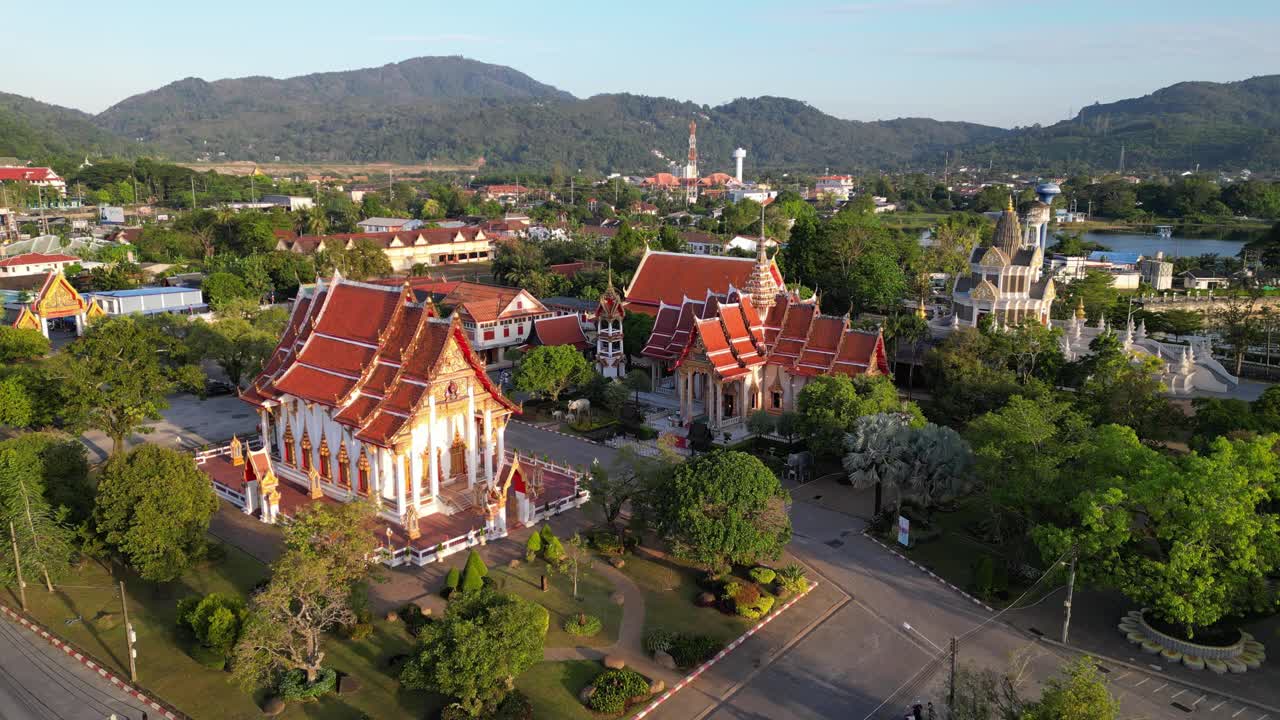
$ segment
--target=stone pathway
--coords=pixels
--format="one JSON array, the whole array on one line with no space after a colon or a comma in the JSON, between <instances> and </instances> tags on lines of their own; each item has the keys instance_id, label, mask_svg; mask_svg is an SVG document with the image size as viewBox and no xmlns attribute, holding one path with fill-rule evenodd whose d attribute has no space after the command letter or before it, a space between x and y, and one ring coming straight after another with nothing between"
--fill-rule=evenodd
<instances>
[{"instance_id":1,"label":"stone pathway","mask_svg":"<svg viewBox=\"0 0 1280 720\"><path fill-rule=\"evenodd\" d=\"M623 596L623 616L618 632L618 639L614 644L606 647L588 647L582 646L563 648L547 648L543 659L552 660L600 659L607 655L619 655L626 656L635 653L643 657L642 635L645 610L644 596L637 585L626 575L608 563L602 563L595 566L592 570L606 577Z\"/></svg>"}]
</instances>

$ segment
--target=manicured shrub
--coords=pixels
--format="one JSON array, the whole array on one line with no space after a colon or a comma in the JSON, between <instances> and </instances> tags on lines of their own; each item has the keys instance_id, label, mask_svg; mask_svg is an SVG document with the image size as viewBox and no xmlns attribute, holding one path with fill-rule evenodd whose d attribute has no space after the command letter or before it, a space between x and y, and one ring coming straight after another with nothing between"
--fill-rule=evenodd
<instances>
[{"instance_id":1,"label":"manicured shrub","mask_svg":"<svg viewBox=\"0 0 1280 720\"><path fill-rule=\"evenodd\" d=\"M753 567L749 572L749 575L753 581L761 585L768 585L774 582L777 574L775 570L762 566Z\"/></svg>"},{"instance_id":2,"label":"manicured shrub","mask_svg":"<svg viewBox=\"0 0 1280 720\"><path fill-rule=\"evenodd\" d=\"M803 568L799 565L795 564L789 564L778 571L776 579L780 590L784 593L791 594L803 592L808 586L808 581Z\"/></svg>"},{"instance_id":3,"label":"manicured shrub","mask_svg":"<svg viewBox=\"0 0 1280 720\"><path fill-rule=\"evenodd\" d=\"M679 634L674 638L669 652L678 666L686 669L694 667L709 659L722 649L723 644L719 641L708 636Z\"/></svg>"},{"instance_id":4,"label":"manicured shrub","mask_svg":"<svg viewBox=\"0 0 1280 720\"><path fill-rule=\"evenodd\" d=\"M643 639L643 645L647 653L652 656L659 652L669 652L676 637L676 633L659 628L654 628L646 632Z\"/></svg>"},{"instance_id":5,"label":"manicured shrub","mask_svg":"<svg viewBox=\"0 0 1280 720\"><path fill-rule=\"evenodd\" d=\"M533 532L526 542L525 546L527 562L532 562L542 550L542 540L539 532Z\"/></svg>"},{"instance_id":6,"label":"manicured shrub","mask_svg":"<svg viewBox=\"0 0 1280 720\"><path fill-rule=\"evenodd\" d=\"M755 583L747 582L731 581L724 586L721 600L727 603L730 609L753 604L760 598L762 590Z\"/></svg>"},{"instance_id":7,"label":"manicured shrub","mask_svg":"<svg viewBox=\"0 0 1280 720\"><path fill-rule=\"evenodd\" d=\"M404 623L404 629L408 631L410 635L417 637L420 630L431 620L416 603L406 603L400 610L400 618Z\"/></svg>"},{"instance_id":8,"label":"manicured shrub","mask_svg":"<svg viewBox=\"0 0 1280 720\"><path fill-rule=\"evenodd\" d=\"M449 569L446 575L444 587L442 591L442 595L447 598L455 591L459 588L461 581L461 573L458 568L454 567Z\"/></svg>"},{"instance_id":9,"label":"manicured shrub","mask_svg":"<svg viewBox=\"0 0 1280 720\"><path fill-rule=\"evenodd\" d=\"M193 596L184 599L178 603L178 625L188 631L198 644L224 657L228 655L238 640L248 613L244 600L238 597L215 593L211 593L203 597Z\"/></svg>"},{"instance_id":10,"label":"manicured shrub","mask_svg":"<svg viewBox=\"0 0 1280 720\"><path fill-rule=\"evenodd\" d=\"M335 669L325 668L320 671L319 675L314 683L307 684L305 673L301 670L291 670L283 676L277 689L279 696L287 702L309 701L334 691L336 687L337 675Z\"/></svg>"},{"instance_id":11,"label":"manicured shrub","mask_svg":"<svg viewBox=\"0 0 1280 720\"><path fill-rule=\"evenodd\" d=\"M543 545L550 541L555 535L549 524L545 524L540 528L539 532Z\"/></svg>"},{"instance_id":12,"label":"manicured shrub","mask_svg":"<svg viewBox=\"0 0 1280 720\"><path fill-rule=\"evenodd\" d=\"M762 592L756 600L749 604L737 604L735 607L735 613L742 617L753 620L759 619L768 614L772 609L775 602L775 597L766 592Z\"/></svg>"},{"instance_id":13,"label":"manicured shrub","mask_svg":"<svg viewBox=\"0 0 1280 720\"><path fill-rule=\"evenodd\" d=\"M467 594L478 592L484 585L485 576L480 571L480 565L473 564L469 558L463 572L461 584L459 588L460 592ZM472 556L478 558L478 555L473 552Z\"/></svg>"},{"instance_id":14,"label":"manicured shrub","mask_svg":"<svg viewBox=\"0 0 1280 720\"><path fill-rule=\"evenodd\" d=\"M602 628L602 622L599 617L583 613L576 613L564 622L564 630L572 635L582 637L591 637L599 633Z\"/></svg>"},{"instance_id":15,"label":"manicured shrub","mask_svg":"<svg viewBox=\"0 0 1280 720\"><path fill-rule=\"evenodd\" d=\"M595 690L587 704L595 712L613 715L623 713L631 702L648 697L649 682L645 677L632 670L631 669L607 670L597 677L593 684Z\"/></svg>"},{"instance_id":16,"label":"manicured shrub","mask_svg":"<svg viewBox=\"0 0 1280 720\"><path fill-rule=\"evenodd\" d=\"M364 640L371 636L373 632L373 624L366 622L358 622L351 625L343 626L342 633L347 637L353 640L358 641Z\"/></svg>"},{"instance_id":17,"label":"manicured shrub","mask_svg":"<svg viewBox=\"0 0 1280 720\"><path fill-rule=\"evenodd\" d=\"M557 565L565 559L566 554L562 544L559 538L552 534L549 540L544 537L543 542L543 556L547 563L553 565Z\"/></svg>"},{"instance_id":18,"label":"manicured shrub","mask_svg":"<svg viewBox=\"0 0 1280 720\"><path fill-rule=\"evenodd\" d=\"M487 567L478 552L474 549L469 552L464 569L463 574L464 580L467 570L474 568L476 572L480 577L484 577L488 575Z\"/></svg>"},{"instance_id":19,"label":"manicured shrub","mask_svg":"<svg viewBox=\"0 0 1280 720\"><path fill-rule=\"evenodd\" d=\"M518 690L513 690L499 703L493 716L494 720L533 720L534 716L532 704L528 697Z\"/></svg>"}]
</instances>

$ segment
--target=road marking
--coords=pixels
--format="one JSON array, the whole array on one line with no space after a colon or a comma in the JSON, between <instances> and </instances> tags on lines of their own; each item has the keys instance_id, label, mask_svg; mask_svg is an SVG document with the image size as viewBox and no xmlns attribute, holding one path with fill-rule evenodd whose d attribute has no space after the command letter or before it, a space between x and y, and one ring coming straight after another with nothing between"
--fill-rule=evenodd
<instances>
[{"instance_id":1,"label":"road marking","mask_svg":"<svg viewBox=\"0 0 1280 720\"><path fill-rule=\"evenodd\" d=\"M1132 674L1132 671L1126 671L1126 672L1117 678L1116 679L1117 682Z\"/></svg>"},{"instance_id":2,"label":"road marking","mask_svg":"<svg viewBox=\"0 0 1280 720\"><path fill-rule=\"evenodd\" d=\"M1181 690L1177 693L1171 696L1171 699L1175 699L1186 692L1188 690L1184 689L1182 690Z\"/></svg>"},{"instance_id":3,"label":"road marking","mask_svg":"<svg viewBox=\"0 0 1280 720\"><path fill-rule=\"evenodd\" d=\"M1143 678L1140 682L1136 683L1135 688L1141 686L1147 682L1148 682L1149 678Z\"/></svg>"},{"instance_id":4,"label":"road marking","mask_svg":"<svg viewBox=\"0 0 1280 720\"><path fill-rule=\"evenodd\" d=\"M1242 708L1238 710L1233 714L1231 716L1233 719L1244 712L1246 708L1242 707Z\"/></svg>"},{"instance_id":5,"label":"road marking","mask_svg":"<svg viewBox=\"0 0 1280 720\"><path fill-rule=\"evenodd\" d=\"M1211 708L1210 707L1210 712L1216 711L1216 710L1227 702L1226 700L1222 700L1215 705Z\"/></svg>"},{"instance_id":6,"label":"road marking","mask_svg":"<svg viewBox=\"0 0 1280 720\"><path fill-rule=\"evenodd\" d=\"M1201 702L1207 698L1207 695L1203 695L1191 705L1194 709Z\"/></svg>"},{"instance_id":7,"label":"road marking","mask_svg":"<svg viewBox=\"0 0 1280 720\"><path fill-rule=\"evenodd\" d=\"M1266 720L1269 716L1268 714L1265 714L1258 718L1258 720Z\"/></svg>"},{"instance_id":8,"label":"road marking","mask_svg":"<svg viewBox=\"0 0 1280 720\"><path fill-rule=\"evenodd\" d=\"M1167 687L1169 683L1164 683L1158 688L1157 688L1152 692L1157 693L1158 693L1162 691L1165 687Z\"/></svg>"}]
</instances>

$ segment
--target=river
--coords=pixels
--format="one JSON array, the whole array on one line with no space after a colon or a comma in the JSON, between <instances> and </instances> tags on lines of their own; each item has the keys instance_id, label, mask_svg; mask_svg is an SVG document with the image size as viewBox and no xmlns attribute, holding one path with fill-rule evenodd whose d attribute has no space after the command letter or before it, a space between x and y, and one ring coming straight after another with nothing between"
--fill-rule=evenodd
<instances>
[{"instance_id":1,"label":"river","mask_svg":"<svg viewBox=\"0 0 1280 720\"><path fill-rule=\"evenodd\" d=\"M1154 234L1141 234L1118 232L1087 232L1082 235L1083 240L1101 245L1116 253L1134 253L1153 258L1157 251L1163 250L1166 257L1190 256L1194 257L1206 254L1214 254L1225 257L1236 257L1246 242L1242 240L1235 240L1208 238L1192 238L1184 236L1160 237Z\"/></svg>"}]
</instances>

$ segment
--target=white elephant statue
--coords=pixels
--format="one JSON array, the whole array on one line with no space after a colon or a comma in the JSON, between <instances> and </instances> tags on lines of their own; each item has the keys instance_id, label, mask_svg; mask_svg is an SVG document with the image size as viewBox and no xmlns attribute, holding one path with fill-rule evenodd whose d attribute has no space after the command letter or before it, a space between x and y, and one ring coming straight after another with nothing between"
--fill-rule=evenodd
<instances>
[{"instance_id":1,"label":"white elephant statue","mask_svg":"<svg viewBox=\"0 0 1280 720\"><path fill-rule=\"evenodd\" d=\"M590 414L590 401L585 398L581 398L569 402L567 406L569 415L576 420L583 412Z\"/></svg>"}]
</instances>

